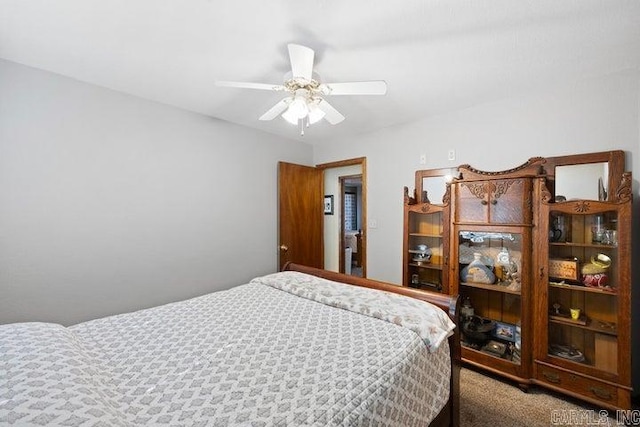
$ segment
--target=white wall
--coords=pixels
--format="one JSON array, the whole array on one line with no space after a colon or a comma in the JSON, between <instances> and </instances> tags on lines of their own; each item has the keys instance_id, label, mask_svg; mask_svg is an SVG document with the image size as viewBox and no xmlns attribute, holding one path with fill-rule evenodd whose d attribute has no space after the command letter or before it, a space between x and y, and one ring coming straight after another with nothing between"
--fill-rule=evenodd
<instances>
[{"instance_id":1,"label":"white wall","mask_svg":"<svg viewBox=\"0 0 640 427\"><path fill-rule=\"evenodd\" d=\"M276 176L278 159L311 165L312 149L308 145L253 131L211 118L140 99L6 61L0 61L0 323L37 320L70 323L182 299L246 282L253 276L277 270Z\"/></svg>"},{"instance_id":2,"label":"white wall","mask_svg":"<svg viewBox=\"0 0 640 427\"><path fill-rule=\"evenodd\" d=\"M374 229L369 228L367 254L368 277L397 283L401 283L403 201L402 186L413 188L415 170L448 167L467 163L479 169L499 171L517 166L534 156L552 156L619 149L627 151L628 157L627 169L635 172L634 191L637 199L640 170L639 99L640 74L636 70L575 83L544 93L508 99L381 130L375 133L319 143L314 148L314 160L316 164L363 156L367 158L368 182L368 222L376 220L378 227ZM455 149L456 157L454 161L446 160L449 149ZM421 153L427 153L427 165L419 165Z\"/></svg>"}]
</instances>

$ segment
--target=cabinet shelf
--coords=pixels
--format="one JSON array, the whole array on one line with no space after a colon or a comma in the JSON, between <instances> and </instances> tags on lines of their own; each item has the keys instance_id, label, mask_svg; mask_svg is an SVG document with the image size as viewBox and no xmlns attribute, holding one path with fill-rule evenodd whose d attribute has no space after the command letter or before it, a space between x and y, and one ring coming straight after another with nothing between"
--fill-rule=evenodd
<instances>
[{"instance_id":1,"label":"cabinet shelf","mask_svg":"<svg viewBox=\"0 0 640 427\"><path fill-rule=\"evenodd\" d=\"M617 336L617 329L616 325L612 325L606 322L602 322L594 319L588 319L585 325L568 320L563 320L556 317L549 316L549 323L563 325L605 334L613 336Z\"/></svg>"},{"instance_id":2,"label":"cabinet shelf","mask_svg":"<svg viewBox=\"0 0 640 427\"><path fill-rule=\"evenodd\" d=\"M425 282L421 282L417 284L412 284L411 287L415 287L419 289L428 288L433 290L434 289L439 291L442 287L442 285L438 283Z\"/></svg>"},{"instance_id":3,"label":"cabinet shelf","mask_svg":"<svg viewBox=\"0 0 640 427\"><path fill-rule=\"evenodd\" d=\"M499 360L515 366L519 366L521 364L506 357L502 357L498 355L485 351L475 349L465 342L464 341L460 343L464 352L469 352L469 356L474 354L487 356L491 358ZM463 360L465 357L463 354Z\"/></svg>"},{"instance_id":4,"label":"cabinet shelf","mask_svg":"<svg viewBox=\"0 0 640 427\"><path fill-rule=\"evenodd\" d=\"M507 289L505 286L495 284L493 285L477 283L469 282L460 282L460 285L463 286L482 289L514 295L521 295L521 291L515 291Z\"/></svg>"},{"instance_id":5,"label":"cabinet shelf","mask_svg":"<svg viewBox=\"0 0 640 427\"><path fill-rule=\"evenodd\" d=\"M409 263L409 266L419 268L429 269L442 271L444 269L443 268L442 264L434 264L426 263L422 264L414 263Z\"/></svg>"},{"instance_id":6,"label":"cabinet shelf","mask_svg":"<svg viewBox=\"0 0 640 427\"><path fill-rule=\"evenodd\" d=\"M581 361L573 360L549 353L548 352L548 356L553 365L558 366L562 366L568 364L570 367L573 363L573 365L582 366L593 366L593 365L585 360L586 361ZM555 360L559 361L559 363L557 362L553 363L554 359Z\"/></svg>"},{"instance_id":7,"label":"cabinet shelf","mask_svg":"<svg viewBox=\"0 0 640 427\"><path fill-rule=\"evenodd\" d=\"M562 289L581 292L602 294L607 295L616 296L617 292L615 288L599 288L591 287L576 285L567 284L549 283L549 287L553 288Z\"/></svg>"},{"instance_id":8,"label":"cabinet shelf","mask_svg":"<svg viewBox=\"0 0 640 427\"><path fill-rule=\"evenodd\" d=\"M563 242L550 242L549 245L556 247L573 247L592 248L596 248L603 249L601 248L610 249L617 249L618 247L614 245L601 244L597 243L585 243Z\"/></svg>"},{"instance_id":9,"label":"cabinet shelf","mask_svg":"<svg viewBox=\"0 0 640 427\"><path fill-rule=\"evenodd\" d=\"M437 238L441 239L444 237L443 236L439 234L425 233L411 232L410 231L409 236L416 237L422 237Z\"/></svg>"}]
</instances>

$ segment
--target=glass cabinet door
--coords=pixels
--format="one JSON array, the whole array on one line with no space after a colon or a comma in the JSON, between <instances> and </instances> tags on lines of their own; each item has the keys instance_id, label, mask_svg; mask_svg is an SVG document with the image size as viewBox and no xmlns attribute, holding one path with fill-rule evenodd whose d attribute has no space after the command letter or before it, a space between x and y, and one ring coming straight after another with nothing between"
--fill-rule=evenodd
<instances>
[{"instance_id":1,"label":"glass cabinet door","mask_svg":"<svg viewBox=\"0 0 640 427\"><path fill-rule=\"evenodd\" d=\"M584 365L613 374L617 374L618 346L617 326L618 310L617 276L618 266L618 248L617 211L606 211L589 214L570 213L550 210L549 219L549 238L548 341L548 355L559 364L569 366L573 364Z\"/></svg>"},{"instance_id":2,"label":"glass cabinet door","mask_svg":"<svg viewBox=\"0 0 640 427\"><path fill-rule=\"evenodd\" d=\"M521 365L521 331L522 317L521 280L523 268L523 237L521 233L463 230L458 230L458 255L459 289L462 299L462 346L518 365Z\"/></svg>"},{"instance_id":3,"label":"glass cabinet door","mask_svg":"<svg viewBox=\"0 0 640 427\"><path fill-rule=\"evenodd\" d=\"M446 285L446 277L443 276L444 266L446 264L443 232L444 226L442 209L436 206L425 205L411 206L407 213L408 217L408 243L405 256L408 261L405 267L406 274L405 281L406 286L448 292ZM430 207L424 212L423 207Z\"/></svg>"}]
</instances>

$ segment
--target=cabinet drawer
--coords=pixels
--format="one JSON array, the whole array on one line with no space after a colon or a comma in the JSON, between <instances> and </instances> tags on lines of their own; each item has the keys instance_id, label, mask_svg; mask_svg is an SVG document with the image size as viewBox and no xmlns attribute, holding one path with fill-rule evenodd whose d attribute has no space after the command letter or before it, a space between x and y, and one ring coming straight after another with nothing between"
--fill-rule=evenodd
<instances>
[{"instance_id":1,"label":"cabinet drawer","mask_svg":"<svg viewBox=\"0 0 640 427\"><path fill-rule=\"evenodd\" d=\"M611 385L607 384L573 373L571 373L545 366L537 366L536 378L540 381L581 395L587 397L611 404L616 404L618 400L617 393L618 389Z\"/></svg>"}]
</instances>

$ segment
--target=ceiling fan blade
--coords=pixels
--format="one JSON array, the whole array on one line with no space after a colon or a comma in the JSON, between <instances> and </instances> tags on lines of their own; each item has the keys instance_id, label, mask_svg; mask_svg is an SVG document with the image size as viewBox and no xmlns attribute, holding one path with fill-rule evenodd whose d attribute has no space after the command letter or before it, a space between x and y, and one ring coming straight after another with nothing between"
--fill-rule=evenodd
<instances>
[{"instance_id":1,"label":"ceiling fan blade","mask_svg":"<svg viewBox=\"0 0 640 427\"><path fill-rule=\"evenodd\" d=\"M326 95L385 95L387 91L387 86L386 82L382 80L376 81L351 82L337 83L330 83L322 84L320 87L321 92Z\"/></svg>"},{"instance_id":2,"label":"ceiling fan blade","mask_svg":"<svg viewBox=\"0 0 640 427\"><path fill-rule=\"evenodd\" d=\"M333 125L337 124L343 121L346 118L325 100L323 98L318 104L318 108L324 112L325 114L324 118Z\"/></svg>"},{"instance_id":3,"label":"ceiling fan blade","mask_svg":"<svg viewBox=\"0 0 640 427\"><path fill-rule=\"evenodd\" d=\"M312 78L314 59L314 51L310 48L301 45L293 44L288 44L288 46L293 78L303 78L309 82Z\"/></svg>"},{"instance_id":4,"label":"ceiling fan blade","mask_svg":"<svg viewBox=\"0 0 640 427\"><path fill-rule=\"evenodd\" d=\"M277 91L284 91L285 89L284 85L274 84L257 83L247 82L225 81L215 81L216 86L225 87L245 88L252 89L266 90Z\"/></svg>"},{"instance_id":5,"label":"ceiling fan blade","mask_svg":"<svg viewBox=\"0 0 640 427\"><path fill-rule=\"evenodd\" d=\"M264 121L272 120L276 117L280 115L283 111L287 109L291 101L291 98L284 98L276 104L259 118L259 120Z\"/></svg>"}]
</instances>

